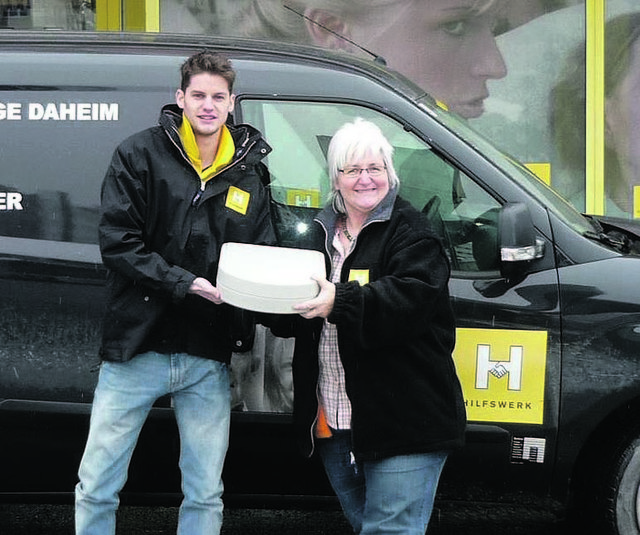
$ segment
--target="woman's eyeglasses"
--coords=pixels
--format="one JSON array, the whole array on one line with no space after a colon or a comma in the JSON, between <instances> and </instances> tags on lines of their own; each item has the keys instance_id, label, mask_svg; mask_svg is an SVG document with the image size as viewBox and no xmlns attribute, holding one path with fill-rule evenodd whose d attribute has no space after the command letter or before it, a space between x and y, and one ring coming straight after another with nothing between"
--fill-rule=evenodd
<instances>
[{"instance_id":1,"label":"woman's eyeglasses","mask_svg":"<svg viewBox=\"0 0 640 535\"><path fill-rule=\"evenodd\" d=\"M360 177L362 173L366 171L368 175L372 178L377 178L381 176L386 170L386 166L372 166L367 168L351 167L346 168L337 170L349 178L353 178Z\"/></svg>"}]
</instances>

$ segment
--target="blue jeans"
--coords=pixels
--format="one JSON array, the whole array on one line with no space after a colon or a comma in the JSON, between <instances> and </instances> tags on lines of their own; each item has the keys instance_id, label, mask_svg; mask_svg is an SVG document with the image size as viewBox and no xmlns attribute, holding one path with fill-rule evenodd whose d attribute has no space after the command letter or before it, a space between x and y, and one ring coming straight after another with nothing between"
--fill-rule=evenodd
<instances>
[{"instance_id":1,"label":"blue jeans","mask_svg":"<svg viewBox=\"0 0 640 535\"><path fill-rule=\"evenodd\" d=\"M343 510L355 533L360 535L383 534L424 535L432 512L438 482L447 457L447 452L434 452L421 454L401 455L374 461L355 462L352 457L350 431L335 431L332 438L317 440L317 447L332 486L337 495Z\"/></svg>"},{"instance_id":2,"label":"blue jeans","mask_svg":"<svg viewBox=\"0 0 640 535\"><path fill-rule=\"evenodd\" d=\"M171 394L180 436L180 465L184 498L179 511L178 535L219 534L222 523L223 507L222 498L223 486L221 478L224 460L228 446L230 413L230 390L228 368L224 363L183 354L165 355L151 352L139 355L124 363L103 362L93 403L89 434L79 470L79 482L76 487L76 535L109 535L115 533L116 513L119 502L119 493L126 481L128 468L141 429L155 401L164 394Z\"/></svg>"}]
</instances>

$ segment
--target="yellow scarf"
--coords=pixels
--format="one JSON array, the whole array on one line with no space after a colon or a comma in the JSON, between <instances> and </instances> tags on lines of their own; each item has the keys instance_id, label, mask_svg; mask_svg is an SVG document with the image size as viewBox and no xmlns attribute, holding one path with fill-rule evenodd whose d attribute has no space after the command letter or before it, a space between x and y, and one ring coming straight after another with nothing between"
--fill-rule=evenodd
<instances>
[{"instance_id":1,"label":"yellow scarf","mask_svg":"<svg viewBox=\"0 0 640 535\"><path fill-rule=\"evenodd\" d=\"M235 151L235 145L231 135L225 124L221 129L218 150L212 165L202 170L202 163L198 146L191 126L187 118L183 114L183 119L178 131L180 137L184 148L189 159L199 175L203 183L211 178L232 161Z\"/></svg>"}]
</instances>

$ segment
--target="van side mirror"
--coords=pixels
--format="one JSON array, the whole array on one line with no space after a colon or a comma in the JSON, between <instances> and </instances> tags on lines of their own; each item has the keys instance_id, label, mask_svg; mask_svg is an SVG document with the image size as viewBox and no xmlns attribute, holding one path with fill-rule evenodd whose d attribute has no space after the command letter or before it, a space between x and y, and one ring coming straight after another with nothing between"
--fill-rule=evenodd
<instances>
[{"instance_id":1,"label":"van side mirror","mask_svg":"<svg viewBox=\"0 0 640 535\"><path fill-rule=\"evenodd\" d=\"M527 206L522 203L508 203L500 209L498 227L501 273L506 279L522 274L531 261L541 258L544 254L544 241L536 237L535 229Z\"/></svg>"}]
</instances>

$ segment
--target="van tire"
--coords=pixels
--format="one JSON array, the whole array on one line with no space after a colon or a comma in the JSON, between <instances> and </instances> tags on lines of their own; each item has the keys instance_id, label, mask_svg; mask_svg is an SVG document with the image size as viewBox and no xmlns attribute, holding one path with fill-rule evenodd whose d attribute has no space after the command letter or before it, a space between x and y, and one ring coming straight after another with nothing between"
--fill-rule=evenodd
<instances>
[{"instance_id":1,"label":"van tire","mask_svg":"<svg viewBox=\"0 0 640 535\"><path fill-rule=\"evenodd\" d=\"M577 489L578 494L574 510L573 524L580 529L575 533L599 535L640 535L640 430L636 422L626 423L630 428L623 436L601 435L599 441L604 449L600 449L598 454L592 455L589 462L583 465L583 475Z\"/></svg>"},{"instance_id":2,"label":"van tire","mask_svg":"<svg viewBox=\"0 0 640 535\"><path fill-rule=\"evenodd\" d=\"M603 486L603 492L608 493L609 507L608 516L615 529L611 532L621 535L640 535L640 436L636 435L621 451L612 465L610 484Z\"/></svg>"}]
</instances>

